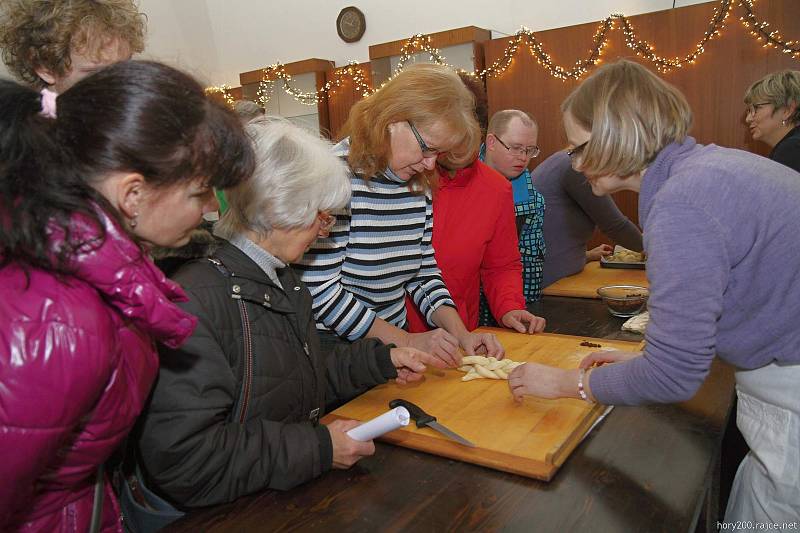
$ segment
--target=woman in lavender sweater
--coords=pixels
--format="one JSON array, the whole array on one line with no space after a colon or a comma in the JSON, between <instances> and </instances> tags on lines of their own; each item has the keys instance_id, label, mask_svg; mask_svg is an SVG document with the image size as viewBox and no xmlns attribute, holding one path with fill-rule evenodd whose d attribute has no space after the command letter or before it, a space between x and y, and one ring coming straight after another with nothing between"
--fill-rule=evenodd
<instances>
[{"instance_id":1,"label":"woman in lavender sweater","mask_svg":"<svg viewBox=\"0 0 800 533\"><path fill-rule=\"evenodd\" d=\"M576 370L564 370L531 363L519 367L510 375L509 385L516 400L527 394L548 398L572 397L609 404L630 405L679 402L691 398L703 383L715 354L737 367L738 425L751 450L739 467L726 514L726 521L783 522L800 520L800 276L796 275L800 267L800 184L794 171L774 161L738 150L699 144L687 134L693 118L683 94L635 62L621 61L602 67L563 102L562 111L573 167L587 175L595 194L604 195L623 190L639 191L639 218L643 226L651 293L649 308L651 316L644 353L606 352L589 355ZM610 363L595 369L594 363Z\"/></svg>"}]
</instances>

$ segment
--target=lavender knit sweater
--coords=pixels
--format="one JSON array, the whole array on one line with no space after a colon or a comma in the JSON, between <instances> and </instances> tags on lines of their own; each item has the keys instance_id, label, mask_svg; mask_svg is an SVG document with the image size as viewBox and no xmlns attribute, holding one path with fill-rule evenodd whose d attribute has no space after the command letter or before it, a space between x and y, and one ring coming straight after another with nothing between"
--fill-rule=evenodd
<instances>
[{"instance_id":1,"label":"lavender knit sweater","mask_svg":"<svg viewBox=\"0 0 800 533\"><path fill-rule=\"evenodd\" d=\"M648 279L652 290L649 305L651 320L646 333L647 346L643 356L624 363L602 366L591 373L590 388L600 403L632 405L655 402L667 403L687 400L693 396L706 377L714 354L742 369L755 369L771 363L800 365L800 182L797 172L771 160L742 151L710 145L698 145L691 136L681 144L673 143L664 148L644 174L639 199L639 217L644 229L644 243L648 258Z\"/></svg>"}]
</instances>

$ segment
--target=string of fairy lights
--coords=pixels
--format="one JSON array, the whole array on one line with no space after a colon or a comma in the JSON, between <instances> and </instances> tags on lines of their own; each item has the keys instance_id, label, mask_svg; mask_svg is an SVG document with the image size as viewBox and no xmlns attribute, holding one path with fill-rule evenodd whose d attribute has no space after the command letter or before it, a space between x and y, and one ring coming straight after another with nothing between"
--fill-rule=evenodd
<instances>
[{"instance_id":1,"label":"string of fairy lights","mask_svg":"<svg viewBox=\"0 0 800 533\"><path fill-rule=\"evenodd\" d=\"M234 103L234 99L230 93L231 87L227 85L222 85L220 86L213 86L205 88L205 94L208 95L217 94L221 94L226 102L229 106L233 107Z\"/></svg>"},{"instance_id":2,"label":"string of fairy lights","mask_svg":"<svg viewBox=\"0 0 800 533\"><path fill-rule=\"evenodd\" d=\"M608 35L615 25L614 19L623 15L612 15L603 20L598 26L593 39L593 46L589 51L589 57L576 61L575 65L568 69L554 63L550 55L546 53L542 44L528 28L522 27L509 42L501 58L497 60L490 66L474 74L483 78L488 77L500 77L509 67L518 49L522 44L526 45L531 55L553 76L562 80L581 78L590 68L598 63L605 47L608 46Z\"/></svg>"},{"instance_id":3,"label":"string of fairy lights","mask_svg":"<svg viewBox=\"0 0 800 533\"><path fill-rule=\"evenodd\" d=\"M721 0L715 9L702 38L685 56L669 58L658 55L654 46L648 42L637 38L636 31L628 18L621 14L612 14L599 23L594 35L592 45L586 57L578 60L570 68L556 64L531 29L523 27L510 39L500 58L482 70L466 73L481 78L496 78L502 76L510 67L520 47L526 47L532 57L554 77L561 80L580 79L594 66L600 62L605 49L609 44L609 34L619 25L623 32L625 43L636 55L654 64L657 70L664 72L694 64L700 55L704 53L708 42L720 36L735 5L739 5L744 12L739 20L764 47L773 48L796 59L800 59L800 41L785 39L778 30L769 30L770 24L758 19L754 11L755 0ZM274 94L276 84L301 104L313 106L333 93L346 82L351 81L358 93L365 97L380 89L371 87L363 68L352 60L348 65L334 69L332 78L316 91L302 91L293 86L293 79L280 61L263 69L264 73L257 92L259 105L266 106ZM408 39L402 46L398 63L390 78L396 76L416 54L427 53L430 61L455 69L432 43L430 35L416 34ZM229 86L224 85L206 88L208 94L220 93L229 105L234 105Z\"/></svg>"},{"instance_id":4,"label":"string of fairy lights","mask_svg":"<svg viewBox=\"0 0 800 533\"><path fill-rule=\"evenodd\" d=\"M362 96L367 96L374 91L367 81L364 71L356 62L352 61L347 66L334 69L333 79L326 82L319 90L312 92L306 92L299 90L292 86L292 76L286 72L284 65L277 63L264 69L264 74L257 91L257 102L265 108L274 93L275 83L281 83L283 90L301 103L307 105L316 105L319 101L344 83L348 79L352 80L356 88Z\"/></svg>"},{"instance_id":5,"label":"string of fairy lights","mask_svg":"<svg viewBox=\"0 0 800 533\"><path fill-rule=\"evenodd\" d=\"M743 24L757 40L763 41L763 47L775 48L785 54L789 54L795 59L800 59L800 42L794 40L786 41L777 30L767 31L769 24L763 21L758 20L753 11L754 0L740 0L739 4L743 7L745 14L739 19Z\"/></svg>"},{"instance_id":6,"label":"string of fairy lights","mask_svg":"<svg viewBox=\"0 0 800 533\"><path fill-rule=\"evenodd\" d=\"M627 46L635 52L637 56L642 57L653 63L660 72L668 72L674 68L680 68L687 64L694 64L698 56L705 52L705 45L711 40L719 36L732 9L734 4L733 0L722 0L720 5L715 9L703 37L695 46L693 50L684 57L666 58L659 56L655 53L655 47L646 41L638 40L632 25L626 17L620 16L625 41Z\"/></svg>"}]
</instances>

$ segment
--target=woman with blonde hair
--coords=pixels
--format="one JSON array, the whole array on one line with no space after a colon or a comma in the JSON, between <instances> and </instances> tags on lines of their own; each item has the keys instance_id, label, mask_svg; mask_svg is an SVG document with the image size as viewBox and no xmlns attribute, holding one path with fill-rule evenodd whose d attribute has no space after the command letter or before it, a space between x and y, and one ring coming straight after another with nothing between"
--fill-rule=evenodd
<instances>
[{"instance_id":1,"label":"woman with blonde hair","mask_svg":"<svg viewBox=\"0 0 800 533\"><path fill-rule=\"evenodd\" d=\"M430 188L437 157L446 152L451 160L466 163L478 152L480 131L474 115L474 99L455 72L440 65L418 64L406 68L375 93L353 106L344 129L348 137L335 146L336 154L348 158L353 194L349 207L335 212L337 220L329 237L317 240L302 261L303 278L313 294L317 325L327 342L336 342L336 337L350 341L366 337L375 337L398 346L411 346L430 353L454 367L460 362L459 347L467 353L484 350L495 356L503 356L503 351L494 335L469 333L459 317L435 260L431 240L433 220ZM407 323L404 300L408 293L430 324L438 329L429 332L411 334L403 330Z\"/></svg>"},{"instance_id":2,"label":"woman with blonde hair","mask_svg":"<svg viewBox=\"0 0 800 533\"><path fill-rule=\"evenodd\" d=\"M745 95L744 102L747 107L746 119L753 139L764 142L772 148L768 157L800 172L800 71L786 70L769 74L749 87Z\"/></svg>"},{"instance_id":3,"label":"woman with blonde hair","mask_svg":"<svg viewBox=\"0 0 800 533\"><path fill-rule=\"evenodd\" d=\"M619 61L601 68L581 85L561 104L573 167L587 176L595 194L603 195L622 190L638 191L640 218L644 231L651 294L649 302L650 318L644 352L603 352L591 354L573 371L528 363L517 368L509 377L511 392L518 399L527 394L549 398L572 397L609 404L630 405L680 402L692 398L706 377L715 354L737 367L738 425L751 450L739 466L726 513L726 521L773 523L796 521L800 514L800 349L800 237L796 231L800 224L800 183L795 172L780 164L743 151L696 143L688 134L692 113L682 93L635 62Z\"/></svg>"}]
</instances>

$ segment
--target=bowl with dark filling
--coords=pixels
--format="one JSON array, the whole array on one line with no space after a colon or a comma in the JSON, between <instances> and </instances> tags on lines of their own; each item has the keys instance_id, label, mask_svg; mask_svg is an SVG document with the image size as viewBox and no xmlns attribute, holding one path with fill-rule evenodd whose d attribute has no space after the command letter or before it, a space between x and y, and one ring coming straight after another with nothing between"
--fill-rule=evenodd
<instances>
[{"instance_id":1,"label":"bowl with dark filling","mask_svg":"<svg viewBox=\"0 0 800 533\"><path fill-rule=\"evenodd\" d=\"M649 295L649 289L645 287L630 285L613 285L597 288L597 293L605 304L612 315L623 318L628 318L636 315L644 311Z\"/></svg>"}]
</instances>

